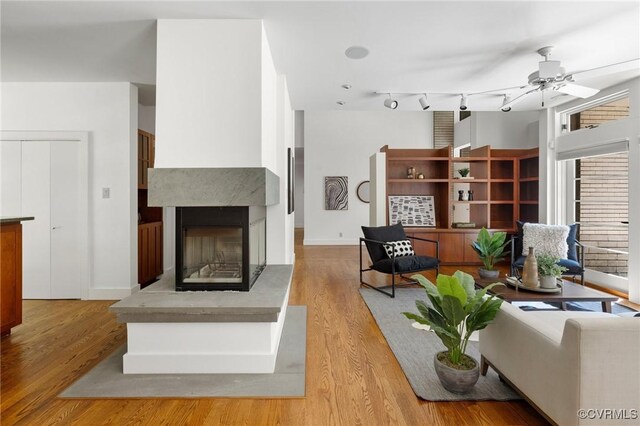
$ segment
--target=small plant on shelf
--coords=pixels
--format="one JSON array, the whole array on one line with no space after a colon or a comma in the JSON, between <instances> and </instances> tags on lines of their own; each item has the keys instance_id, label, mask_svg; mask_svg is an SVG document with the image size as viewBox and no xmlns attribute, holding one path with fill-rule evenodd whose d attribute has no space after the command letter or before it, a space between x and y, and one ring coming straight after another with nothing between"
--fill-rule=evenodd
<instances>
[{"instance_id":1,"label":"small plant on shelf","mask_svg":"<svg viewBox=\"0 0 640 426\"><path fill-rule=\"evenodd\" d=\"M458 172L462 178L464 178L468 176L470 172L470 169L468 168L460 168L462 169L458 169Z\"/></svg>"},{"instance_id":2,"label":"small plant on shelf","mask_svg":"<svg viewBox=\"0 0 640 426\"><path fill-rule=\"evenodd\" d=\"M506 238L506 232L494 232L492 236L483 226L478 235L477 241L474 241L471 245L478 255L484 266L484 269L479 269L480 278L497 278L499 274L498 270L494 269L495 264L505 259L509 251L505 251L506 246L510 243Z\"/></svg>"}]
</instances>

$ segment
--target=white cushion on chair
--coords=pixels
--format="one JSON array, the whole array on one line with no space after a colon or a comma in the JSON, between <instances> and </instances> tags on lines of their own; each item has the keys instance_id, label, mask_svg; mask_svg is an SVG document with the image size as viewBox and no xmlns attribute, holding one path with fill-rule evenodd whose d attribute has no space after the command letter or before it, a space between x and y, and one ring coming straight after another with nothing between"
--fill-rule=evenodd
<instances>
[{"instance_id":1,"label":"white cushion on chair","mask_svg":"<svg viewBox=\"0 0 640 426\"><path fill-rule=\"evenodd\" d=\"M416 255L412 247L410 239L406 239L402 240L390 242L387 243L393 246L385 245L383 246L389 258L392 258L393 252L395 247L395 257L407 256L411 256Z\"/></svg>"},{"instance_id":2,"label":"white cushion on chair","mask_svg":"<svg viewBox=\"0 0 640 426\"><path fill-rule=\"evenodd\" d=\"M534 247L535 255L547 254L562 259L566 259L568 250L567 237L570 230L569 226L563 225L551 225L528 223L523 224L523 248L522 255L528 255L528 247Z\"/></svg>"}]
</instances>

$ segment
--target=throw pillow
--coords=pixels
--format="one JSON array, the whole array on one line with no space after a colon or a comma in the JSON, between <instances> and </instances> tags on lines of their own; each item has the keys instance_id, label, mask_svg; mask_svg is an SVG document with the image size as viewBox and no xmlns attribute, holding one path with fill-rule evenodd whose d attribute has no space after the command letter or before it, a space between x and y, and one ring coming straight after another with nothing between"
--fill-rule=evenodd
<instances>
[{"instance_id":1,"label":"throw pillow","mask_svg":"<svg viewBox=\"0 0 640 426\"><path fill-rule=\"evenodd\" d=\"M568 252L566 256L567 259L575 261L579 261L578 257L577 248L577 237L579 230L579 224L575 223L574 224L568 225L570 229L567 239L568 248ZM515 238L514 254L523 253L528 254L528 249L527 251L523 250L523 225L528 222L521 221L516 221L517 231L517 236L520 238Z\"/></svg>"},{"instance_id":2,"label":"throw pillow","mask_svg":"<svg viewBox=\"0 0 640 426\"><path fill-rule=\"evenodd\" d=\"M398 257L407 256L411 256L416 255L412 247L411 243L409 239L403 240L390 242L388 243L392 245L385 245L384 247L388 257L392 258L395 249L395 256Z\"/></svg>"},{"instance_id":3,"label":"throw pillow","mask_svg":"<svg viewBox=\"0 0 640 426\"><path fill-rule=\"evenodd\" d=\"M523 245L522 254L527 256L529 247L534 247L535 255L547 254L562 259L567 259L568 248L567 239L569 232L569 226L563 225L552 225L525 223L523 226Z\"/></svg>"}]
</instances>

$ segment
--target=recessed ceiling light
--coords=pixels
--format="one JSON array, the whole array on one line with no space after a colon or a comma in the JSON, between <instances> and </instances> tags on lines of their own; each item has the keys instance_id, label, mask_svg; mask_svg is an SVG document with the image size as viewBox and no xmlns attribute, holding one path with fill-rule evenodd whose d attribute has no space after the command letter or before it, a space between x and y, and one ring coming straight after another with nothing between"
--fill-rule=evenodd
<instances>
[{"instance_id":1,"label":"recessed ceiling light","mask_svg":"<svg viewBox=\"0 0 640 426\"><path fill-rule=\"evenodd\" d=\"M342 88L346 90L348 90L352 88L352 85L347 83L348 84L345 84L341 85Z\"/></svg>"},{"instance_id":2,"label":"recessed ceiling light","mask_svg":"<svg viewBox=\"0 0 640 426\"><path fill-rule=\"evenodd\" d=\"M351 46L345 50L345 54L348 58L353 59L361 59L365 57L369 54L369 50L367 48L360 46Z\"/></svg>"},{"instance_id":3,"label":"recessed ceiling light","mask_svg":"<svg viewBox=\"0 0 640 426\"><path fill-rule=\"evenodd\" d=\"M342 100L338 100L336 103L341 106L345 105L346 103L346 102Z\"/></svg>"}]
</instances>

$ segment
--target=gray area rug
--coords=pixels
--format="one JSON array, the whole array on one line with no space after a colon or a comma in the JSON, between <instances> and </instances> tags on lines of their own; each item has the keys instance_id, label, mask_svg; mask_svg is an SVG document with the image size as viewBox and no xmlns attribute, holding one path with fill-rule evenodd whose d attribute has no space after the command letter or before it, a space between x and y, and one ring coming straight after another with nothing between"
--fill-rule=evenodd
<instances>
[{"instance_id":1,"label":"gray area rug","mask_svg":"<svg viewBox=\"0 0 640 426\"><path fill-rule=\"evenodd\" d=\"M246 397L276 398L305 396L306 325L306 306L288 306L287 312L278 352L274 374L127 374L122 374L122 356L126 351L126 344L117 350L65 390L58 396L64 398L156 398Z\"/></svg>"},{"instance_id":2,"label":"gray area rug","mask_svg":"<svg viewBox=\"0 0 640 426\"><path fill-rule=\"evenodd\" d=\"M401 367L416 395L424 400L433 401L492 400L502 401L520 399L517 393L508 386L500 381L497 374L490 368L486 376L481 376L473 391L465 395L453 394L442 387L433 366L433 358L436 353L445 350L444 346L434 333L417 329L411 326L412 322L400 313L406 311L418 313L414 303L416 299L426 299L425 290L417 288L396 288L396 295L394 299L371 289L361 288L360 292ZM466 352L479 361L480 355L477 342L470 341Z\"/></svg>"}]
</instances>

